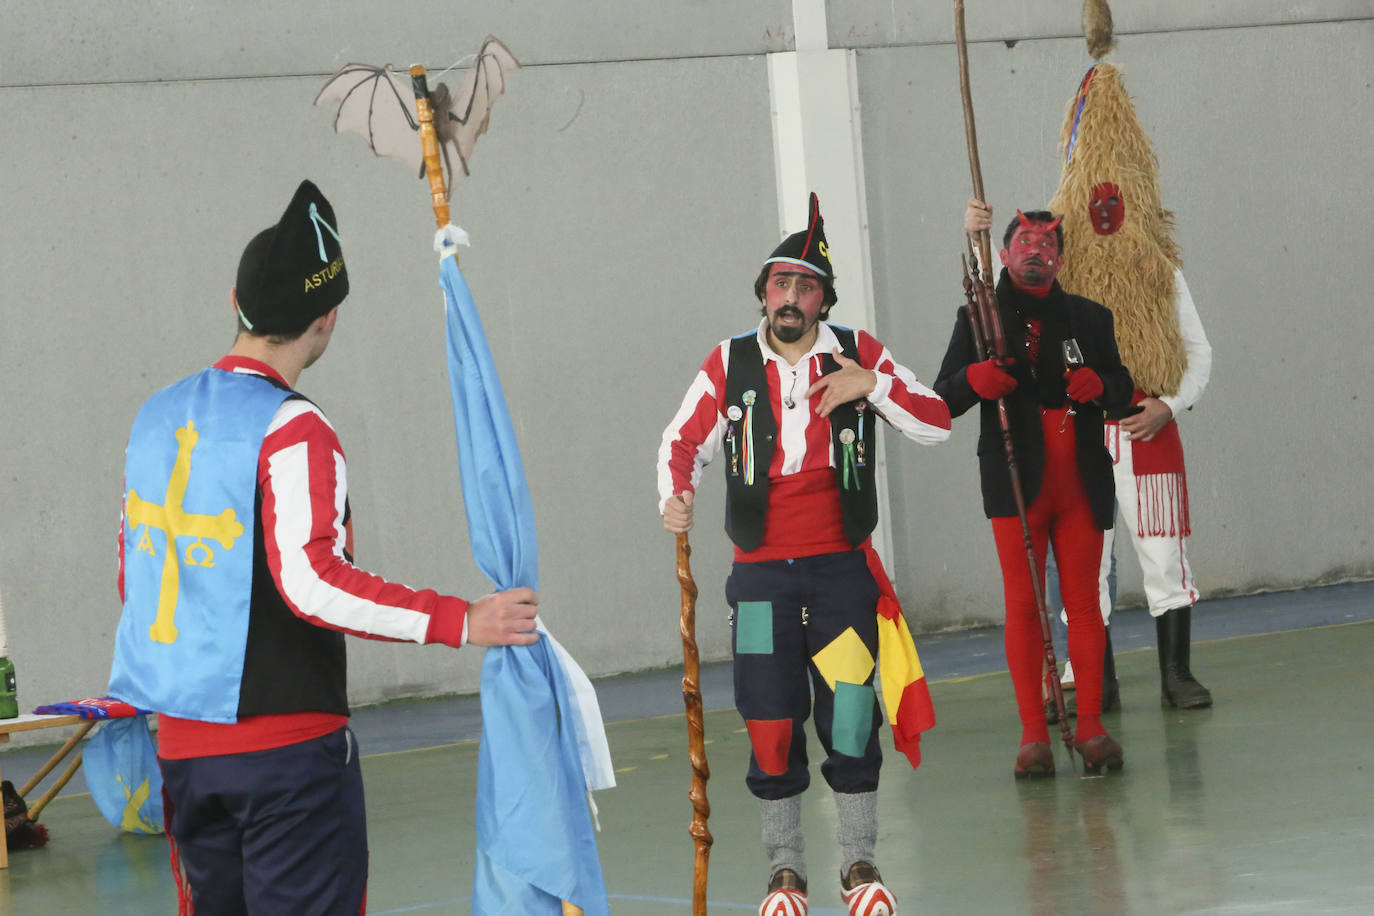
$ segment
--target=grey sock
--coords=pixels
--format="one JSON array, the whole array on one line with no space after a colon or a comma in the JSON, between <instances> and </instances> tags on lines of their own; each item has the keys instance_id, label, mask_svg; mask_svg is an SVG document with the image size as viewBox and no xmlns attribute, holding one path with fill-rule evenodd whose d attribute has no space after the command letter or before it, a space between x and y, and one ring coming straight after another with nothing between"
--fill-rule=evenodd
<instances>
[{"instance_id":1,"label":"grey sock","mask_svg":"<svg viewBox=\"0 0 1374 916\"><path fill-rule=\"evenodd\" d=\"M778 800L760 799L763 846L770 863L769 878L782 868L792 869L805 881L806 876L805 855L805 843L801 825L801 797L798 795Z\"/></svg>"},{"instance_id":2,"label":"grey sock","mask_svg":"<svg viewBox=\"0 0 1374 916\"><path fill-rule=\"evenodd\" d=\"M877 833L877 800L876 791L851 794L833 792L837 815L836 837L841 856L841 875L847 875L854 862L863 861L874 865Z\"/></svg>"}]
</instances>

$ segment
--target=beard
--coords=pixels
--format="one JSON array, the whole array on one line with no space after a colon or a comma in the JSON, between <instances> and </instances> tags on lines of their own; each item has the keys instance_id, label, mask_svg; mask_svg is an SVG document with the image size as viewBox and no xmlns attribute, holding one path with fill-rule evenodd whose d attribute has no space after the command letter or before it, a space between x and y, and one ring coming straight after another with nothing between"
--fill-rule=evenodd
<instances>
[{"instance_id":1,"label":"beard","mask_svg":"<svg viewBox=\"0 0 1374 916\"><path fill-rule=\"evenodd\" d=\"M783 343L792 343L799 340L809 332L815 323L807 323L804 315L799 309L786 305L769 318L769 330L776 339ZM784 315L795 316L801 320L800 324L792 325L779 324L778 319Z\"/></svg>"},{"instance_id":2,"label":"beard","mask_svg":"<svg viewBox=\"0 0 1374 916\"><path fill-rule=\"evenodd\" d=\"M1057 270L1042 261L1024 261L1018 264L1008 266L1008 272L1012 275L1012 279L1022 286L1034 288L1038 288L1051 285L1057 274Z\"/></svg>"}]
</instances>

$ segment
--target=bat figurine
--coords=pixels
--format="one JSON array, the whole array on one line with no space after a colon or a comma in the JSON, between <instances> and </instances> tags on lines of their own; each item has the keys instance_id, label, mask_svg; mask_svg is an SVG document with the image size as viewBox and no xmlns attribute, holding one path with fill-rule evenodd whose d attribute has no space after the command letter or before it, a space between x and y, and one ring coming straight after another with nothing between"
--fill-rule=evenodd
<instances>
[{"instance_id":1,"label":"bat figurine","mask_svg":"<svg viewBox=\"0 0 1374 916\"><path fill-rule=\"evenodd\" d=\"M393 71L389 64L379 67L351 62L332 76L321 89L313 104L335 103L338 107L334 120L335 132L352 131L365 136L374 155L398 159L416 170L421 179L426 176L410 79ZM494 101L505 91L505 72L519 68L519 62L499 39L487 35L455 94L444 84L439 82L428 95L440 144L447 189L450 195L457 179L469 174L469 163L477 138L487 130Z\"/></svg>"}]
</instances>

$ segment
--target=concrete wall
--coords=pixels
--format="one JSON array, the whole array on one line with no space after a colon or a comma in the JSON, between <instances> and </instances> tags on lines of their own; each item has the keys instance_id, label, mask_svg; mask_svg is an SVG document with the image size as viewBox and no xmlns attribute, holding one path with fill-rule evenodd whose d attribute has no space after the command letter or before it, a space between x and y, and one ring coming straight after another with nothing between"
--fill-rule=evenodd
<instances>
[{"instance_id":1,"label":"concrete wall","mask_svg":"<svg viewBox=\"0 0 1374 916\"><path fill-rule=\"evenodd\" d=\"M58 3L4 6L0 17L0 341L0 582L24 705L104 692L116 616L113 560L125 435L137 407L151 391L218 358L233 339L228 292L243 242L275 219L300 177L315 178L338 210L353 285L329 354L299 385L325 408L347 448L360 563L397 580L475 596L487 588L470 559L457 478L427 194L400 164L371 158L360 137L332 135L329 114L309 104L327 74L350 60L445 67L493 31L526 63L497 109L454 210L475 241L462 260L485 320L516 422L539 522L545 620L593 676L673 663L680 658L671 541L656 516L652 466L660 432L709 346L753 321L752 276L778 234L766 53L792 49L792 4L773 2L390 4ZM1181 0L1139 18L1121 3L1117 55L1159 154L1195 297L1218 352L1211 389L1185 425L1196 506L1195 564L1204 590L1247 590L1374 574L1369 541L1370 406L1359 358L1374 329L1357 287L1371 226L1371 4L1216 3L1201 14ZM831 46L857 48L878 334L927 381L934 376L958 299L959 219L968 186L947 5L853 2L828 4ZM970 11L973 74L988 192L1000 210L1049 199L1059 174L1054 149L1061 110L1088 61L1071 15L1042 23L1022 2L987 2ZM971 419L938 450L890 443L894 573L918 629L996 619L999 597L988 529L978 510ZM476 689L478 653L349 641L353 701ZM702 499L694 545L703 657L729 653L721 586L729 562L714 467Z\"/></svg>"},{"instance_id":2,"label":"concrete wall","mask_svg":"<svg viewBox=\"0 0 1374 916\"><path fill-rule=\"evenodd\" d=\"M1110 3L1115 34L1120 38L1130 35L1366 19L1374 15L1374 5L1368 0L1311 0L1287 2L1272 0L1154 0L1119 0ZM950 45L953 33L953 3L948 1L895 3L890 0L828 0L828 31L831 47L866 48L893 45ZM1034 3L1023 0L965 0L968 41L1018 41L1028 39L1073 38L1082 49L1081 2Z\"/></svg>"}]
</instances>

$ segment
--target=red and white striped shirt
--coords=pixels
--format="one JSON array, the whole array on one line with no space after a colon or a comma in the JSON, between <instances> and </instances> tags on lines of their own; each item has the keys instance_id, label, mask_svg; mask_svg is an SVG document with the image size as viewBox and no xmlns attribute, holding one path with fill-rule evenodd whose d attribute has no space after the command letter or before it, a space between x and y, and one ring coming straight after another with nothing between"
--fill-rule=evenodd
<instances>
[{"instance_id":1,"label":"red and white striped shirt","mask_svg":"<svg viewBox=\"0 0 1374 916\"><path fill-rule=\"evenodd\" d=\"M371 639L462 645L468 601L387 581L352 564L352 518L346 519L347 482L345 456L334 430L317 406L295 397L282 402L270 424L259 453L257 481L261 494L261 523L268 566L282 598L296 615L317 626ZM347 717L316 712L248 717L229 725L160 716L160 755L169 759L260 750L318 737L343 725ZM284 379L267 364L248 358L227 356L214 364L217 369L265 376L285 385ZM121 519L119 589L123 600L123 540Z\"/></svg>"},{"instance_id":2,"label":"red and white striped shirt","mask_svg":"<svg viewBox=\"0 0 1374 916\"><path fill-rule=\"evenodd\" d=\"M833 469L836 465L830 420L815 414L820 393L809 403L804 394L822 376L822 357L841 347L829 323L819 322L817 340L795 367L772 350L767 341L766 321L761 321L757 334L768 383L768 401L777 422L778 433L768 473L770 481L768 517L763 548L750 554L737 553L737 559L769 559L770 531L795 530L795 526L778 524L782 517L806 518L813 529L819 516L839 521L838 496L817 507L818 493L833 491ZM703 469L721 449L727 423L726 380L730 349L728 338L710 352L689 388L677 413L664 431L658 457L659 512L672 496L698 488ZM895 361L887 348L865 331L856 330L855 340L859 364L877 373L877 385L867 400L880 417L908 438L924 444L942 443L950 436L951 418L946 403L905 367ZM834 523L820 526L834 530ZM796 404L788 409L784 401Z\"/></svg>"}]
</instances>

